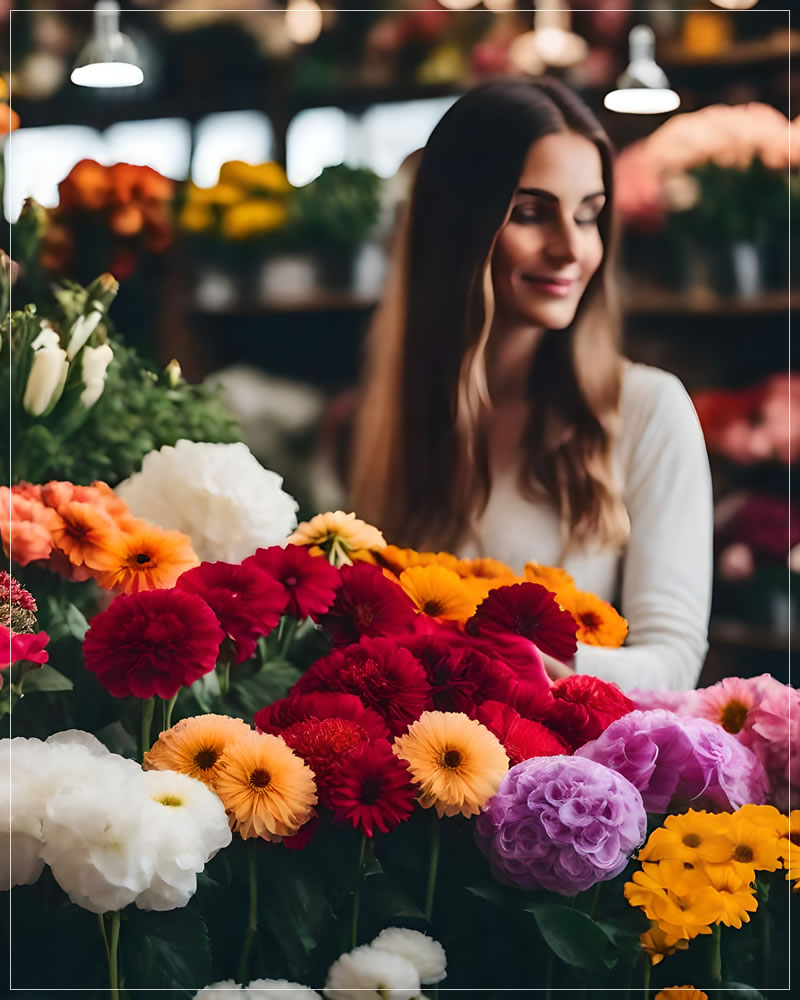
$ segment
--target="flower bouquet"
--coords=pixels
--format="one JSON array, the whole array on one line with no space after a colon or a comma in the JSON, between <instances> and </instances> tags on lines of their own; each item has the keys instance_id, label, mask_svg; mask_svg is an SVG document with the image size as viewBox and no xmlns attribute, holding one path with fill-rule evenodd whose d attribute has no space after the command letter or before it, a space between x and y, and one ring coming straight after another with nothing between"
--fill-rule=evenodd
<instances>
[{"instance_id":1,"label":"flower bouquet","mask_svg":"<svg viewBox=\"0 0 800 1000\"><path fill-rule=\"evenodd\" d=\"M4 495L13 519L5 547L17 567L70 576L65 588L108 588L87 625L45 606L37 618L18 585L8 583L11 631L42 629L74 690L26 697L29 672L17 684L12 740L2 742L9 782L7 886L13 884L14 986L39 988L176 989L210 998L217 989L255 995L415 997L447 989L613 989L687 982L714 989L786 985L790 883L796 880L800 812L782 813L796 804L797 693L769 677L728 681L702 692L624 694L611 683L575 674L550 682L540 653L568 661L579 641L620 646L627 630L618 613L555 568L528 564L522 577L494 559L466 560L387 545L379 530L339 510L296 526L296 505L276 475L260 468L244 446L182 442L147 456L142 468L113 493L99 483L86 492L65 483L18 486ZM44 935L51 943L46 967L37 949Z\"/></svg>"},{"instance_id":2,"label":"flower bouquet","mask_svg":"<svg viewBox=\"0 0 800 1000\"><path fill-rule=\"evenodd\" d=\"M663 267L680 286L704 284L721 295L758 293L768 287L788 288L789 274L786 245L789 234L786 212L787 200L796 201L796 169L800 163L798 120L791 122L773 106L755 103L740 105L716 105L672 117L646 138L623 150L615 166L618 201L626 226L631 266L637 257L652 257L654 246L661 246ZM654 237L661 233L666 242L638 244L642 237ZM698 279L697 270L703 268L708 272Z\"/></svg>"}]
</instances>

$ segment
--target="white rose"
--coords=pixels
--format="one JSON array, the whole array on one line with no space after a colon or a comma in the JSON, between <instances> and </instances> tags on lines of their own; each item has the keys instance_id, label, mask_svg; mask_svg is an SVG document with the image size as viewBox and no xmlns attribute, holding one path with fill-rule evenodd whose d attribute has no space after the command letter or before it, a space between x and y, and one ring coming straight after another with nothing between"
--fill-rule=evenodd
<instances>
[{"instance_id":1,"label":"white rose","mask_svg":"<svg viewBox=\"0 0 800 1000\"><path fill-rule=\"evenodd\" d=\"M81 403L87 409L94 405L102 394L108 368L113 358L113 351L109 344L103 344L96 348L85 346L82 356L81 376L85 387L80 396Z\"/></svg>"},{"instance_id":2,"label":"white rose","mask_svg":"<svg viewBox=\"0 0 800 1000\"><path fill-rule=\"evenodd\" d=\"M412 1000L420 995L421 986L417 971L408 960L391 952L368 945L364 945L340 956L329 969L324 994L330 1000Z\"/></svg>"},{"instance_id":3,"label":"white rose","mask_svg":"<svg viewBox=\"0 0 800 1000\"><path fill-rule=\"evenodd\" d=\"M200 560L219 560L238 563L261 547L283 543L296 526L297 502L282 490L282 477L263 468L243 443L228 444L198 443L182 439L174 447L166 446L145 455L141 470L116 487L118 495L127 502L134 515L166 529L178 530L190 537Z\"/></svg>"},{"instance_id":4,"label":"white rose","mask_svg":"<svg viewBox=\"0 0 800 1000\"><path fill-rule=\"evenodd\" d=\"M416 930L397 927L391 927L383 930L372 942L372 946L400 955L408 960L416 969L423 985L435 984L445 979L447 961L444 949L439 942Z\"/></svg>"},{"instance_id":5,"label":"white rose","mask_svg":"<svg viewBox=\"0 0 800 1000\"><path fill-rule=\"evenodd\" d=\"M71 329L67 349L67 356L70 361L74 358L87 341L98 325L103 315L97 311L92 311L91 313L80 317L76 320Z\"/></svg>"},{"instance_id":6,"label":"white rose","mask_svg":"<svg viewBox=\"0 0 800 1000\"><path fill-rule=\"evenodd\" d=\"M23 409L33 416L40 416L57 403L62 393L69 369L66 353L58 344L58 337L54 331L43 330L33 343L34 357L23 397ZM39 347L34 346L37 342L41 342Z\"/></svg>"}]
</instances>

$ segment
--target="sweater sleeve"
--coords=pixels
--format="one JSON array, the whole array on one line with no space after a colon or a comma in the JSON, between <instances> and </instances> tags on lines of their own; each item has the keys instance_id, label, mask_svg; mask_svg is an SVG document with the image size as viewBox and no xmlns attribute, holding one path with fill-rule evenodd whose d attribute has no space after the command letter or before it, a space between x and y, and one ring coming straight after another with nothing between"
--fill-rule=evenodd
<instances>
[{"instance_id":1,"label":"sweater sleeve","mask_svg":"<svg viewBox=\"0 0 800 1000\"><path fill-rule=\"evenodd\" d=\"M618 650L580 644L574 660L577 673L591 674L615 683L624 690L640 687L658 691L695 688L706 653L713 566L713 507L709 464L702 432L693 405L680 381L668 373L648 369L636 393L629 412L623 400L623 420L634 422L627 455L621 455L625 478L624 499L631 521L630 537L621 562L621 612L630 624L626 644Z\"/></svg>"}]
</instances>

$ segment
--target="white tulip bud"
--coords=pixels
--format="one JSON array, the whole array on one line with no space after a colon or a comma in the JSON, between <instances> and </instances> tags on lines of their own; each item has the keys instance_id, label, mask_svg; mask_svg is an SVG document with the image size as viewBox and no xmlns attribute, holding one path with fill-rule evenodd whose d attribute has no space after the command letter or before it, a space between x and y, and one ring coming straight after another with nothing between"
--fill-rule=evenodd
<instances>
[{"instance_id":1,"label":"white tulip bud","mask_svg":"<svg viewBox=\"0 0 800 1000\"><path fill-rule=\"evenodd\" d=\"M85 408L89 408L95 404L102 394L108 367L113 358L113 351L109 344L103 344L96 348L86 347L82 356L82 377L85 387L80 397L81 402Z\"/></svg>"},{"instance_id":2,"label":"white tulip bud","mask_svg":"<svg viewBox=\"0 0 800 1000\"><path fill-rule=\"evenodd\" d=\"M76 320L72 327L67 348L67 357L71 361L77 354L97 327L102 318L102 313L95 310L88 314L80 317Z\"/></svg>"},{"instance_id":3,"label":"white tulip bud","mask_svg":"<svg viewBox=\"0 0 800 1000\"><path fill-rule=\"evenodd\" d=\"M40 326L40 332L30 345L35 352L41 348L60 347L60 339L56 330L52 327L48 321L42 320Z\"/></svg>"},{"instance_id":4,"label":"white tulip bud","mask_svg":"<svg viewBox=\"0 0 800 1000\"><path fill-rule=\"evenodd\" d=\"M56 338L56 344L46 339L41 347L34 352L34 360L29 374L23 399L23 408L33 416L40 416L57 402L63 391L69 369L66 353L60 346L56 346L58 342L57 334L53 333ZM44 331L35 339L39 341L51 331Z\"/></svg>"}]
</instances>

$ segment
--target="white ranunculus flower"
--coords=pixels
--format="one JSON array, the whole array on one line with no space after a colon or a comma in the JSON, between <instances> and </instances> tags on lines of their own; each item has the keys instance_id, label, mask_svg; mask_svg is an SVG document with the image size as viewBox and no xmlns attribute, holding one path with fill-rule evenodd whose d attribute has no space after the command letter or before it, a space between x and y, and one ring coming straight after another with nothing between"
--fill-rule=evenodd
<instances>
[{"instance_id":1,"label":"white ranunculus flower","mask_svg":"<svg viewBox=\"0 0 800 1000\"><path fill-rule=\"evenodd\" d=\"M85 346L81 358L81 376L84 386L80 399L83 406L88 409L95 404L102 394L105 382L108 367L113 359L113 351L109 344L103 344L96 348Z\"/></svg>"},{"instance_id":2,"label":"white ranunculus flower","mask_svg":"<svg viewBox=\"0 0 800 1000\"><path fill-rule=\"evenodd\" d=\"M445 979L447 961L444 949L439 942L416 930L398 927L390 927L383 930L372 942L373 946L400 955L408 960L416 969L423 985L435 984Z\"/></svg>"},{"instance_id":3,"label":"white ranunculus flower","mask_svg":"<svg viewBox=\"0 0 800 1000\"><path fill-rule=\"evenodd\" d=\"M102 318L102 314L95 310L87 315L81 316L76 320L71 329L67 349L67 356L70 361L75 357L94 331Z\"/></svg>"},{"instance_id":4,"label":"white ranunculus flower","mask_svg":"<svg viewBox=\"0 0 800 1000\"><path fill-rule=\"evenodd\" d=\"M178 772L153 770L140 772L138 783L147 799L142 804L148 840L147 849L154 852L154 874L150 886L136 898L136 905L142 909L165 910L185 906L196 890L196 876L219 850L229 844L232 838L227 815L219 797L201 781Z\"/></svg>"},{"instance_id":5,"label":"white ranunculus flower","mask_svg":"<svg viewBox=\"0 0 800 1000\"><path fill-rule=\"evenodd\" d=\"M250 982L244 990L250 1000L321 1000L320 994L313 990L300 984L286 980L258 979Z\"/></svg>"},{"instance_id":6,"label":"white ranunculus flower","mask_svg":"<svg viewBox=\"0 0 800 1000\"><path fill-rule=\"evenodd\" d=\"M329 969L324 994L330 1000L412 1000L420 995L421 984L417 971L407 959L391 952L368 945L363 945L339 957Z\"/></svg>"},{"instance_id":7,"label":"white ranunculus flower","mask_svg":"<svg viewBox=\"0 0 800 1000\"><path fill-rule=\"evenodd\" d=\"M23 398L23 409L33 416L41 416L59 400L63 391L69 369L69 364L66 353L59 345L58 335L52 330L44 328L31 345L34 352L33 362L29 373Z\"/></svg>"},{"instance_id":8,"label":"white ranunculus flower","mask_svg":"<svg viewBox=\"0 0 800 1000\"><path fill-rule=\"evenodd\" d=\"M202 989L195 994L194 1000L242 1000L243 994L241 986L232 980L227 980L214 983Z\"/></svg>"},{"instance_id":9,"label":"white ranunculus flower","mask_svg":"<svg viewBox=\"0 0 800 1000\"><path fill-rule=\"evenodd\" d=\"M263 468L243 443L225 444L197 443L182 439L174 447L166 446L145 455L141 470L119 485L116 491L128 504L134 515L166 529L179 530L191 538L194 549L201 560L219 560L238 563L261 547L283 543L296 526L297 502L281 489L283 480L279 475Z\"/></svg>"},{"instance_id":10,"label":"white ranunculus flower","mask_svg":"<svg viewBox=\"0 0 800 1000\"><path fill-rule=\"evenodd\" d=\"M34 739L14 738L0 741L0 890L7 891L14 885L31 884L37 880L44 866L40 856L41 842L41 812L39 795L34 781L30 780L37 773L43 754L41 741Z\"/></svg>"}]
</instances>

